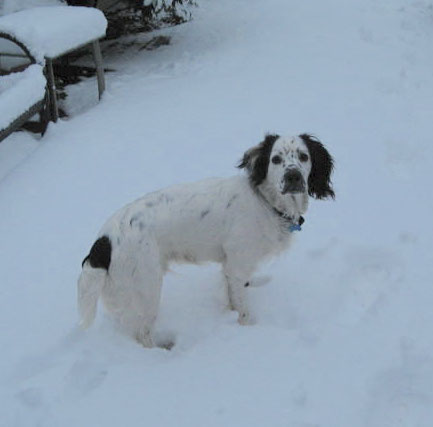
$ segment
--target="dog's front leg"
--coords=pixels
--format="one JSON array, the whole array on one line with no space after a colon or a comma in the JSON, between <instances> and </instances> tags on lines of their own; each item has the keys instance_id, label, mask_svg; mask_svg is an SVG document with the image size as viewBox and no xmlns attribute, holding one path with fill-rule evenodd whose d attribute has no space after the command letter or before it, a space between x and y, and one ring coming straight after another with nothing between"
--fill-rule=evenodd
<instances>
[{"instance_id":1,"label":"dog's front leg","mask_svg":"<svg viewBox=\"0 0 433 427\"><path fill-rule=\"evenodd\" d=\"M245 272L241 272L234 269L227 265L224 265L224 273L227 283L228 298L229 300L230 308L238 312L239 316L237 321L242 325L248 325L254 323L249 311L247 295L247 285L251 275Z\"/></svg>"}]
</instances>

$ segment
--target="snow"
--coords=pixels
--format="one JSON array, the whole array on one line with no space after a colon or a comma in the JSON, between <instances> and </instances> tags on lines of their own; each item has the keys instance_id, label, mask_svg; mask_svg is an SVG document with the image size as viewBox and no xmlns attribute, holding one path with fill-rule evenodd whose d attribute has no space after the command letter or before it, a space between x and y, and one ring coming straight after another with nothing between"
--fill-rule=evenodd
<instances>
[{"instance_id":1,"label":"snow","mask_svg":"<svg viewBox=\"0 0 433 427\"><path fill-rule=\"evenodd\" d=\"M72 117L51 125L41 141L17 132L0 145L0 325L0 385L0 426L133 426L145 424L162 426L431 427L433 418L433 296L432 205L430 177L432 166L431 128L433 89L433 13L430 1L385 0L306 2L243 0L201 1L191 23L156 33L172 36L172 43L153 51L131 49L116 57L104 56L107 66L118 71L107 75L107 91L99 104L93 79L69 88ZM285 133L314 132L336 158L335 186L337 201L312 201L302 230L287 253L261 268L250 289L252 309L258 323L250 327L238 326L235 314L226 310L222 278L216 266L178 267L166 277L157 329L158 342L176 341L172 350L144 349L122 334L100 309L95 326L84 332L76 328L75 286L81 263L102 224L118 208L145 193L172 184L237 173L233 167L246 149L258 142L266 131Z\"/></svg>"},{"instance_id":2,"label":"snow","mask_svg":"<svg viewBox=\"0 0 433 427\"><path fill-rule=\"evenodd\" d=\"M61 0L0 0L0 15L4 15L8 14L22 10L36 7L51 6L56 6L61 5Z\"/></svg>"},{"instance_id":3,"label":"snow","mask_svg":"<svg viewBox=\"0 0 433 427\"><path fill-rule=\"evenodd\" d=\"M30 66L25 70L18 73L14 73L4 76L0 76L0 129L4 129L17 118L44 97L46 82L43 72L43 67L39 65L35 64Z\"/></svg>"},{"instance_id":4,"label":"snow","mask_svg":"<svg viewBox=\"0 0 433 427\"><path fill-rule=\"evenodd\" d=\"M0 17L0 32L5 32L13 36L27 46L37 61L42 63L45 57L54 58L64 53L96 39L105 37L107 22L102 12L95 8L59 6L47 6L27 9Z\"/></svg>"}]
</instances>

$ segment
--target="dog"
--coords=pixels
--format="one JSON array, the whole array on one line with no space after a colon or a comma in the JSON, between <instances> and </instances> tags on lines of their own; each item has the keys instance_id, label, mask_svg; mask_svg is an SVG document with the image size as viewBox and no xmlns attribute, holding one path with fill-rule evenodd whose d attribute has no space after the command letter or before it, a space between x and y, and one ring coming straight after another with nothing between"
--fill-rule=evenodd
<instances>
[{"instance_id":1,"label":"dog","mask_svg":"<svg viewBox=\"0 0 433 427\"><path fill-rule=\"evenodd\" d=\"M113 215L103 227L83 263L78 285L78 304L82 327L88 327L95 318L98 300L100 296L106 308L143 347L154 347L153 328L157 316L164 274L173 262L200 264L208 261L220 263L226 280L230 308L238 312L238 323L251 324L246 292L252 275L261 261L284 250L288 246L294 231L299 230L303 222L310 196L318 199L335 198L331 177L334 165L333 158L318 139L308 134L290 137L267 134L262 142L246 151L238 167L245 170L246 174L220 179L211 179L175 186L148 194L126 206Z\"/></svg>"}]
</instances>

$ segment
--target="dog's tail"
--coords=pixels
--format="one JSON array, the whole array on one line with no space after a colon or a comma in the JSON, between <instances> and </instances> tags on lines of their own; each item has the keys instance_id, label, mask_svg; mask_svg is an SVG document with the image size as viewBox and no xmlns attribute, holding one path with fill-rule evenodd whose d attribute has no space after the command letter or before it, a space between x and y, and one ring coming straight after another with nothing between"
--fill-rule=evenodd
<instances>
[{"instance_id":1,"label":"dog's tail","mask_svg":"<svg viewBox=\"0 0 433 427\"><path fill-rule=\"evenodd\" d=\"M77 299L80 318L80 327L87 328L92 324L95 318L97 309L97 303L102 290L106 281L111 260L111 256L112 248L110 239L105 235L97 240L92 247L89 254L84 260L82 264L82 271L77 284Z\"/></svg>"}]
</instances>

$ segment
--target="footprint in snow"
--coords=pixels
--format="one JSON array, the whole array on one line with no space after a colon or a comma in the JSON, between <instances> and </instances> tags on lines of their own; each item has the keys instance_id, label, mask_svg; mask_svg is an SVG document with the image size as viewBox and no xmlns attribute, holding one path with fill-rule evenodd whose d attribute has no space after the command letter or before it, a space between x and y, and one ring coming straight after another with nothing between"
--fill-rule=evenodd
<instances>
[{"instance_id":1,"label":"footprint in snow","mask_svg":"<svg viewBox=\"0 0 433 427\"><path fill-rule=\"evenodd\" d=\"M104 369L98 364L91 362L82 360L74 363L66 377L65 382L65 393L74 396L78 398L87 394L102 385L106 378L108 373L107 369Z\"/></svg>"},{"instance_id":2,"label":"footprint in snow","mask_svg":"<svg viewBox=\"0 0 433 427\"><path fill-rule=\"evenodd\" d=\"M36 408L41 407L45 405L45 401L43 393L41 389L33 387L29 388L26 388L15 395L19 402L28 407L32 408Z\"/></svg>"}]
</instances>

